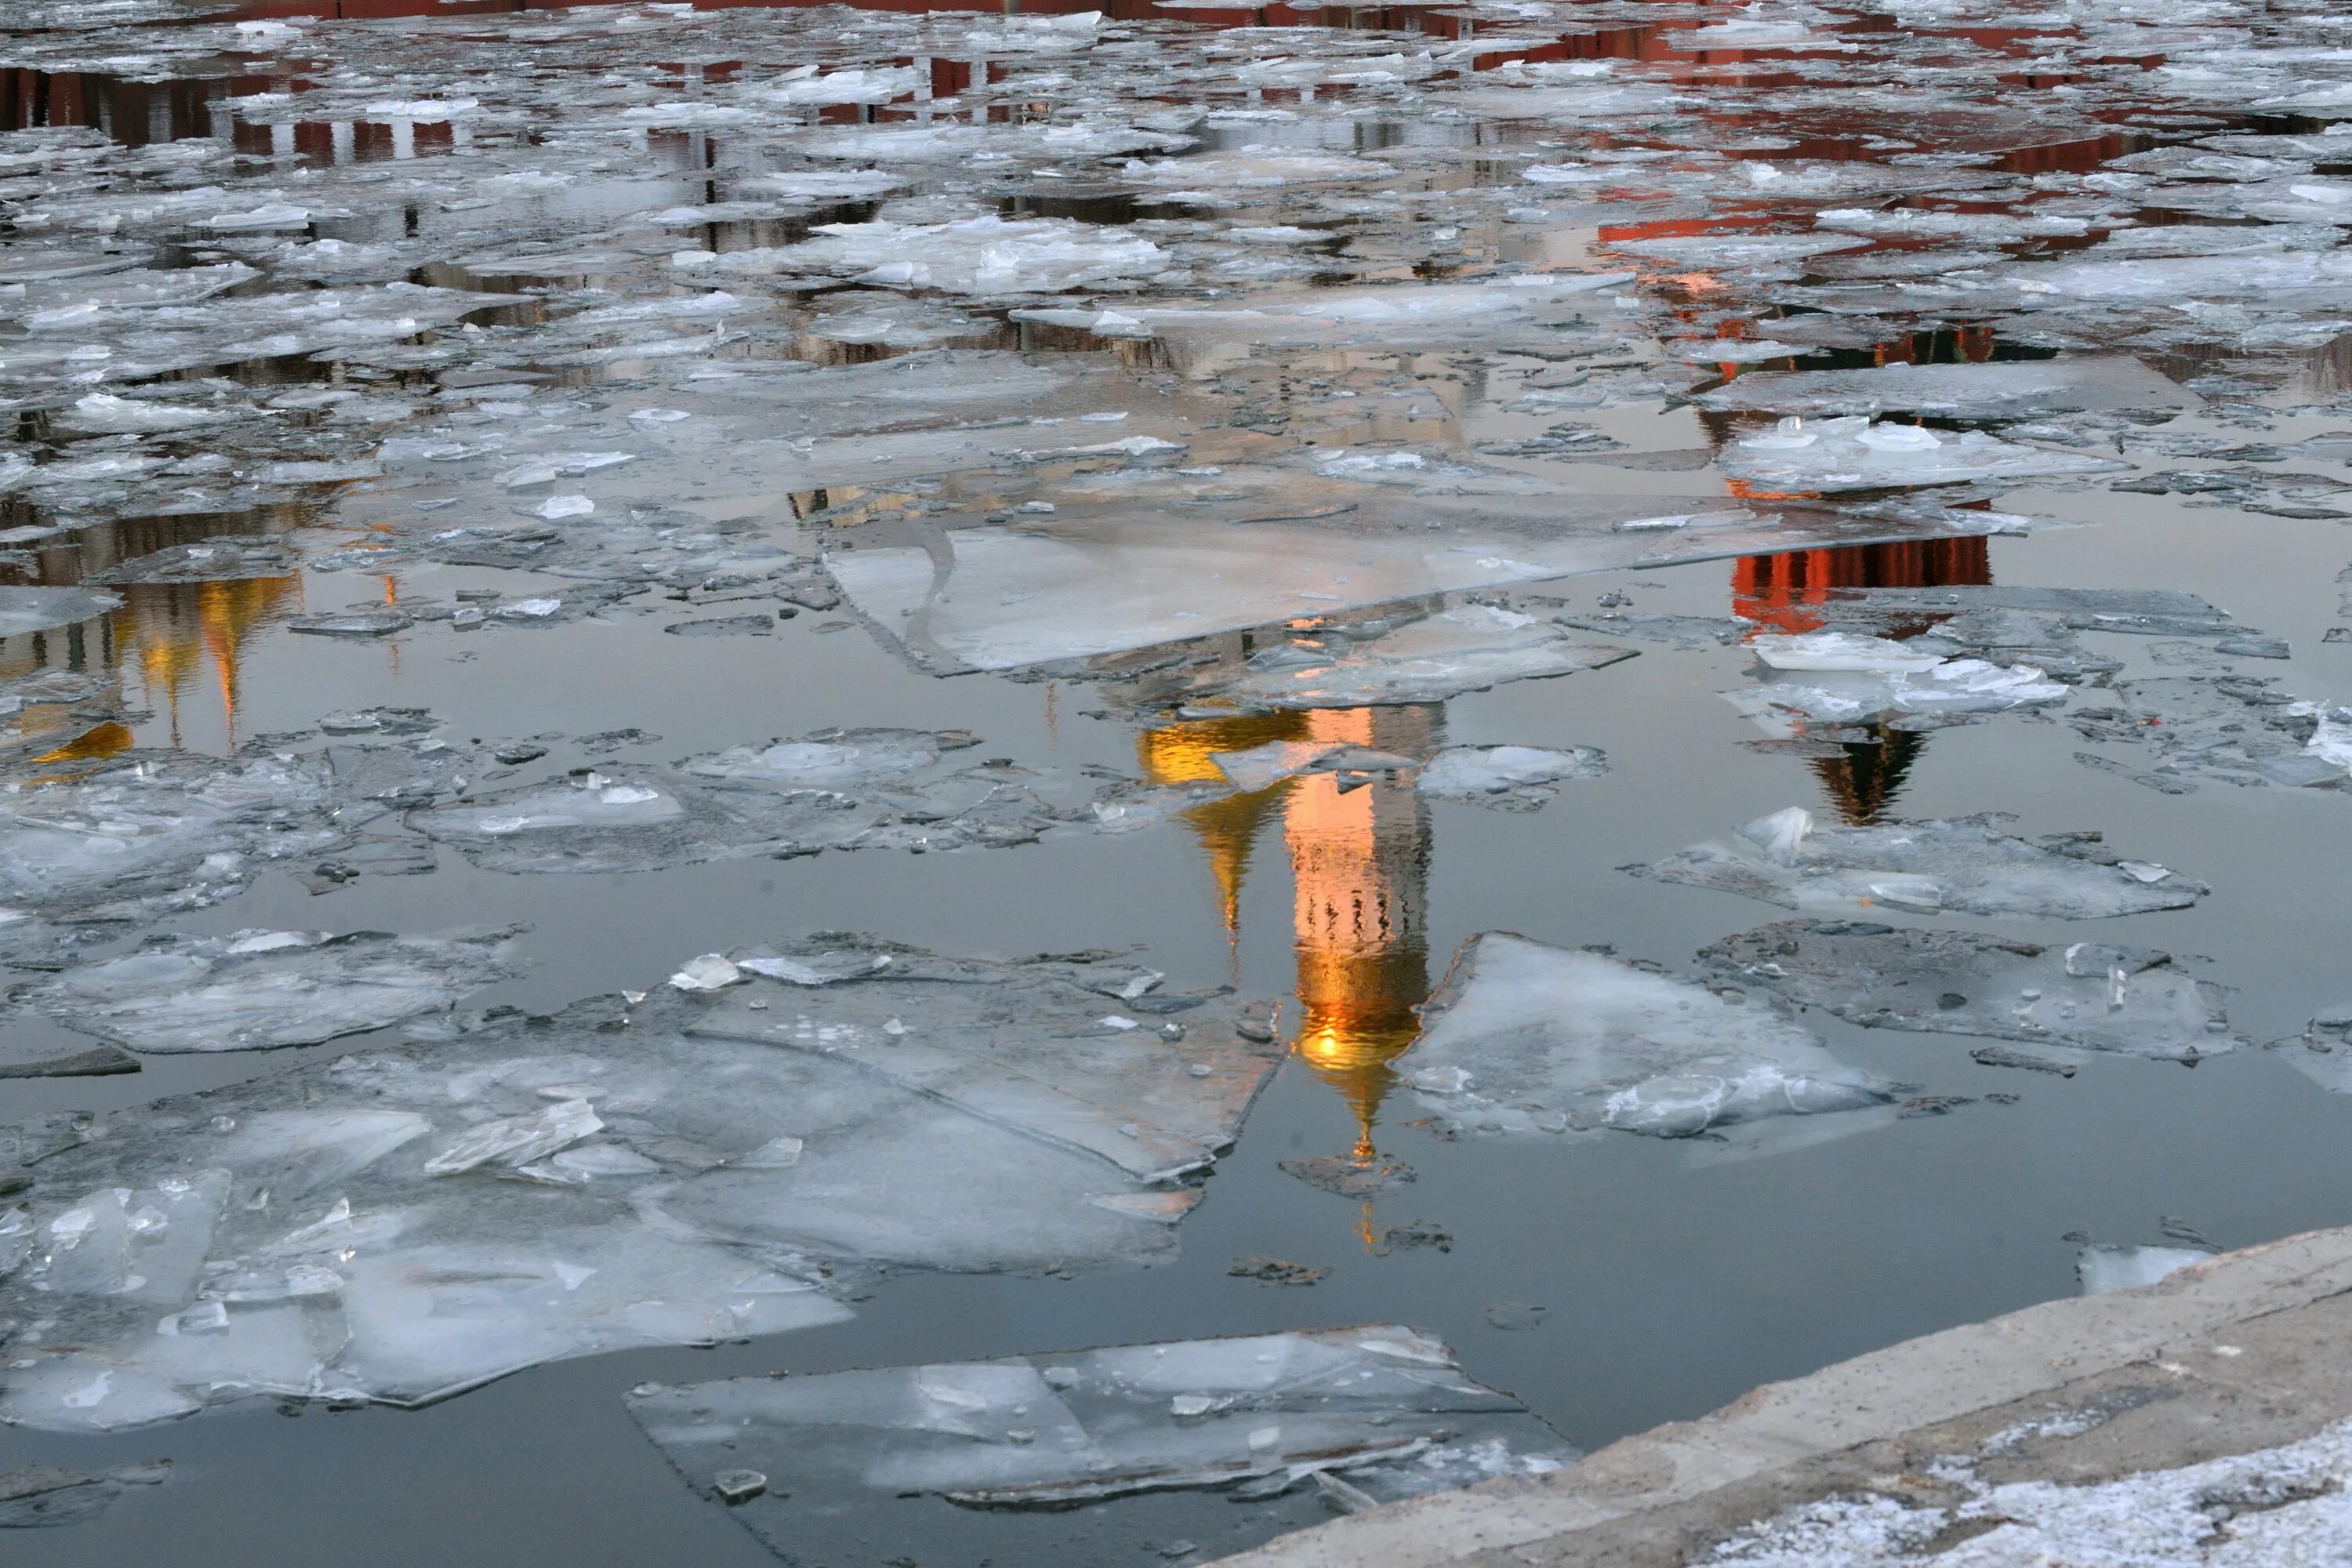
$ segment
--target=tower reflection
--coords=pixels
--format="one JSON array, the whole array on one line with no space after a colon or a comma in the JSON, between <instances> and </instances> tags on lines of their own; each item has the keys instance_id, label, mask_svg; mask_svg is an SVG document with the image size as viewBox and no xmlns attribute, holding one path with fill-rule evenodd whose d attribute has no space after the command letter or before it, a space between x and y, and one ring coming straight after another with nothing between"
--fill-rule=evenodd
<instances>
[{"instance_id":1,"label":"tower reflection","mask_svg":"<svg viewBox=\"0 0 2352 1568\"><path fill-rule=\"evenodd\" d=\"M1821 629L1827 622L1822 608L1839 591L1873 587L1923 587L1991 584L1989 541L1980 537L1885 543L1741 558L1733 566L1732 595L1734 613L1769 632L1795 634ZM1891 728L1883 721L1869 724L1870 740L1835 742L1843 754L1807 758L1839 820L1854 826L1875 823L1901 795L1924 749L1925 736L1918 731ZM1899 640L1920 635L1948 616L1924 612L1888 627L1887 636Z\"/></svg>"},{"instance_id":2,"label":"tower reflection","mask_svg":"<svg viewBox=\"0 0 2352 1568\"><path fill-rule=\"evenodd\" d=\"M1205 849L1230 941L1238 941L1240 894L1260 835L1278 819L1292 875L1296 987L1303 1016L1294 1048L1301 1059L1349 1105L1359 1123L1355 1154L1369 1161L1381 1105L1395 1080L1391 1064L1420 1031L1415 1008L1430 986L1424 911L1431 845L1427 809L1411 786L1385 774L1365 781L1332 773L1310 773L1194 807L1183 816ZM1279 741L1329 742L1423 756L1442 743L1443 709L1426 705L1307 711L1175 723L1140 734L1138 750L1146 774L1156 784L1219 778L1211 754Z\"/></svg>"}]
</instances>

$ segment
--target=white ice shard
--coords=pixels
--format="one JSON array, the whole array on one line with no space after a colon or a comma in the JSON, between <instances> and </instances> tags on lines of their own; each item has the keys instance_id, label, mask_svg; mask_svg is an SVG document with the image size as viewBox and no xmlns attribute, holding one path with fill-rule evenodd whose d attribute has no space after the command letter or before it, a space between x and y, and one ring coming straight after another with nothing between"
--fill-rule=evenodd
<instances>
[{"instance_id":1,"label":"white ice shard","mask_svg":"<svg viewBox=\"0 0 2352 1568\"><path fill-rule=\"evenodd\" d=\"M1978 432L1939 432L1911 424L1874 424L1865 415L1806 421L1797 416L1783 418L1778 429L1738 439L1717 460L1723 471L1759 492L1809 494L1986 481L2007 481L2127 471L2132 465L2113 459L1997 439Z\"/></svg>"},{"instance_id":2,"label":"white ice shard","mask_svg":"<svg viewBox=\"0 0 2352 1568\"><path fill-rule=\"evenodd\" d=\"M1973 714L2064 702L2073 689L2030 665L2003 666L1976 658L1944 658L1921 670L1898 669L1892 673L1814 668L1798 672L1813 678L1767 679L1749 689L1724 693L1725 700L1770 734L1786 737L1808 721L1839 722L1864 721L1888 714Z\"/></svg>"},{"instance_id":3,"label":"white ice shard","mask_svg":"<svg viewBox=\"0 0 2352 1568\"><path fill-rule=\"evenodd\" d=\"M1605 759L1597 749L1587 747L1559 749L1511 745L1450 747L1433 755L1422 768L1415 781L1415 790L1423 795L1524 809L1540 805L1556 793L1547 786L1565 780L1598 777L1608 772Z\"/></svg>"},{"instance_id":4,"label":"white ice shard","mask_svg":"<svg viewBox=\"0 0 2352 1568\"><path fill-rule=\"evenodd\" d=\"M510 930L436 937L395 937L385 933L243 931L226 937L158 936L122 956L72 969L18 991L16 1003L133 1050L152 1054L263 1049L313 1043L389 1026L427 1012L447 1009L470 992L513 973Z\"/></svg>"},{"instance_id":5,"label":"white ice shard","mask_svg":"<svg viewBox=\"0 0 2352 1568\"><path fill-rule=\"evenodd\" d=\"M1889 910L1912 913L1949 912L2053 919L2096 919L2192 906L2206 886L2165 868L2098 855L2094 836L2038 844L1997 831L2000 816L1873 825L1818 826L1802 809L1792 807L1745 825L1725 838L1692 847L1652 864L1625 868L1635 874L1674 883L1712 888L1810 912Z\"/></svg>"},{"instance_id":6,"label":"white ice shard","mask_svg":"<svg viewBox=\"0 0 2352 1568\"><path fill-rule=\"evenodd\" d=\"M1800 920L1779 922L1724 939L1700 951L1700 963L1737 984L1762 986L1800 1005L1819 1006L1864 1026L2000 1038L2186 1061L2230 1052L2238 1042L2226 1024L2226 988L2191 973L2189 963L2162 952L2082 942L2061 946L2007 940L1972 931L1892 928L1870 922Z\"/></svg>"},{"instance_id":7,"label":"white ice shard","mask_svg":"<svg viewBox=\"0 0 2352 1568\"><path fill-rule=\"evenodd\" d=\"M1790 635L1764 635L1754 637L1747 645L1760 661L1776 670L1794 670L1895 673L1926 673L1944 662L1946 655L1906 648L1901 642L1850 632L1824 630Z\"/></svg>"},{"instance_id":8,"label":"white ice shard","mask_svg":"<svg viewBox=\"0 0 2352 1568\"><path fill-rule=\"evenodd\" d=\"M927 1531L953 1531L937 1552L971 1560L1043 1563L1063 1554L1070 1504L1089 1503L1087 1562L1109 1567L1164 1561L1165 1529L1189 1490L1223 1546L1240 1548L1327 1515L1327 1495L1387 1502L1475 1481L1558 1469L1576 1454L1516 1400L1466 1378L1444 1343L1411 1328L1378 1326L1135 1345L1020 1358L640 1388L629 1395L630 1413L697 1491L715 1490L718 1475L748 1470L762 1478L765 1495L740 1501L734 1516L790 1562L854 1563L877 1523L909 1550L935 1555ZM966 1504L950 1515L892 1500L918 1497Z\"/></svg>"},{"instance_id":9,"label":"white ice shard","mask_svg":"<svg viewBox=\"0 0 2352 1568\"><path fill-rule=\"evenodd\" d=\"M1763 1005L1729 1001L1703 986L1591 952L1556 949L1508 932L1487 932L1465 942L1444 982L1422 1008L1425 1031L1398 1065L1406 1079L1444 1124L1468 1129L1517 1133L1609 1128L1664 1137L1687 1137L1759 1119L1859 1110L1890 1102L1893 1087L1839 1060L1818 1037Z\"/></svg>"},{"instance_id":10,"label":"white ice shard","mask_svg":"<svg viewBox=\"0 0 2352 1568\"><path fill-rule=\"evenodd\" d=\"M12 1368L0 1394L0 1420L44 1428L108 1429L168 1418L257 1393L422 1404L544 1360L638 1346L705 1343L840 1321L835 1287L884 1268L1040 1269L1145 1264L1169 1256L1202 1172L1227 1145L1285 1047L1261 1039L1268 1009L1219 994L1160 994L1156 975L1129 963L1077 958L1010 964L948 960L868 939L835 938L735 952L751 979L719 994L595 998L535 1019L512 1015L436 1027L432 1037L114 1113L100 1133L46 1144L16 1224L0 1220L0 1319L40 1327L38 1366ZM1103 1023L1111 1013L1181 1019L1182 1038Z\"/></svg>"}]
</instances>

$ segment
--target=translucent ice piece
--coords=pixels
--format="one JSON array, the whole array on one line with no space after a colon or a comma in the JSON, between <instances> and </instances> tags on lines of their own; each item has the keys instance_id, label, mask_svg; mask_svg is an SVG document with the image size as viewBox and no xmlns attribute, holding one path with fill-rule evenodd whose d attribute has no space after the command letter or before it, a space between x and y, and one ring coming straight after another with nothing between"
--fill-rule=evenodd
<instances>
[{"instance_id":1,"label":"translucent ice piece","mask_svg":"<svg viewBox=\"0 0 2352 1568\"><path fill-rule=\"evenodd\" d=\"M2192 906L2206 886L2157 866L2150 877L2096 852L2095 844L2060 838L2055 848L2000 833L1998 816L1866 826L1818 827L1809 824L1801 834L1788 833L1786 819L1805 815L1793 809L1744 826L1724 839L1698 845L1649 865L1626 868L1641 877L1735 892L1799 910L1855 912L1881 905L1909 912L1950 912L2053 919L2096 919Z\"/></svg>"},{"instance_id":2,"label":"translucent ice piece","mask_svg":"<svg viewBox=\"0 0 2352 1568\"><path fill-rule=\"evenodd\" d=\"M1611 1128L1664 1137L1690 1137L1721 1126L1773 1117L1859 1110L1890 1101L1891 1086L1837 1059L1819 1038L1761 1005L1733 1004L1696 984L1647 971L1597 953L1552 948L1509 933L1489 932L1465 942L1444 983L1422 1008L1425 1031L1398 1066L1443 1123L1465 1128L1514 1133Z\"/></svg>"},{"instance_id":3,"label":"translucent ice piece","mask_svg":"<svg viewBox=\"0 0 2352 1568\"><path fill-rule=\"evenodd\" d=\"M2238 1041L2227 1030L2224 987L2194 976L2168 953L2080 943L2063 949L1965 931L1898 929L1866 923L1799 920L1770 925L1725 939L1700 951L1700 963L1739 984L1760 985L1800 1005L1820 1006L1861 1026L2043 1043L2183 1061L2229 1052Z\"/></svg>"}]
</instances>

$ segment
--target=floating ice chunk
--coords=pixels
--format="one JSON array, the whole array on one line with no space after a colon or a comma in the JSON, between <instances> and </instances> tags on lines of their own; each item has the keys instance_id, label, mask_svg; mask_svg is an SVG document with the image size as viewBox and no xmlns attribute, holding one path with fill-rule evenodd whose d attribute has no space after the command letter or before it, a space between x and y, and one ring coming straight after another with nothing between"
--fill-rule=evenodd
<instances>
[{"instance_id":1,"label":"floating ice chunk","mask_svg":"<svg viewBox=\"0 0 2352 1568\"><path fill-rule=\"evenodd\" d=\"M1874 826L1817 827L1801 809L1791 808L1745 825L1727 838L1694 847L1649 865L1625 868L1635 874L1670 882L1719 889L1804 911L1856 911L1881 906L1908 912L1948 912L2058 919L2097 919L2191 906L2208 889L2162 868L2100 858L2093 843L2061 837L2054 847L2000 834L1994 816Z\"/></svg>"},{"instance_id":2,"label":"floating ice chunk","mask_svg":"<svg viewBox=\"0 0 2352 1568\"><path fill-rule=\"evenodd\" d=\"M1699 961L1727 977L1769 988L1795 1004L1822 1007L1860 1026L2044 1043L2176 1060L2193 1060L2233 1048L2224 1010L2225 988L2195 977L2166 952L2079 943L2062 949L1962 931L1897 929L1861 922L1790 921L1727 938L1701 951Z\"/></svg>"},{"instance_id":3,"label":"floating ice chunk","mask_svg":"<svg viewBox=\"0 0 2352 1568\"><path fill-rule=\"evenodd\" d=\"M1958 714L1999 712L2022 706L2063 702L2072 689L2032 665L2001 666L1975 658L1943 659L1923 671L1876 675L1863 672L1815 671L1827 679L1811 682L1787 679L1768 680L1750 689L1724 694L1726 700L1771 734L1788 735L1798 720L1852 721L1888 713Z\"/></svg>"},{"instance_id":4,"label":"floating ice chunk","mask_svg":"<svg viewBox=\"0 0 2352 1568\"><path fill-rule=\"evenodd\" d=\"M11 637L77 625L120 608L123 602L121 595L99 589L67 586L0 586L0 637Z\"/></svg>"},{"instance_id":5,"label":"floating ice chunk","mask_svg":"<svg viewBox=\"0 0 2352 1568\"><path fill-rule=\"evenodd\" d=\"M309 1044L381 1027L425 1012L447 1008L470 991L511 975L510 929L483 934L404 938L381 933L240 932L231 937L158 936L123 956L68 971L23 990L18 1002L75 1028L147 1054L266 1048Z\"/></svg>"},{"instance_id":6,"label":"floating ice chunk","mask_svg":"<svg viewBox=\"0 0 2352 1568\"><path fill-rule=\"evenodd\" d=\"M530 1020L512 1016L445 1030L429 1045L370 1051L112 1115L106 1134L47 1154L34 1170L26 1230L40 1256L0 1277L0 1313L50 1320L50 1352L0 1390L0 1418L46 1428L105 1429L169 1418L257 1392L422 1403L545 1360L637 1346L711 1342L837 1321L847 1314L824 1286L891 1266L985 1269L1140 1265L1166 1256L1198 1188L1177 1184L1223 1150L1285 1047L1240 1032L1245 1006L1223 994L1154 997L1186 1022L1181 1040L1094 1024L1142 979L1133 964L1071 960L1005 964L948 960L865 938L736 953L746 970L780 963L837 977L813 987L760 979L715 995L657 991L627 1009L605 996Z\"/></svg>"},{"instance_id":7,"label":"floating ice chunk","mask_svg":"<svg viewBox=\"0 0 2352 1568\"><path fill-rule=\"evenodd\" d=\"M1347 742L1275 741L1247 750L1212 753L1212 760L1225 778L1238 791L1251 794L1314 768L1315 764L1330 755L1349 749Z\"/></svg>"},{"instance_id":8,"label":"floating ice chunk","mask_svg":"<svg viewBox=\"0 0 2352 1568\"><path fill-rule=\"evenodd\" d=\"M1140 1566L1165 1558L1165 1532L1184 1492L1198 1490L1199 1531L1237 1549L1327 1516L1327 1491L1385 1502L1477 1480L1556 1469L1575 1453L1515 1400L1467 1379L1444 1344L1409 1328L1382 1326L1140 1345L1025 1358L636 1389L629 1397L630 1413L693 1487L716 1491L754 1534L788 1560L855 1561L877 1522L911 1552L1005 1562L1050 1562L1066 1543L1066 1504L1090 1503L1089 1563ZM935 1497L967 1505L947 1521L896 1498ZM762 1497L729 1479L744 1467L763 1477Z\"/></svg>"},{"instance_id":9,"label":"floating ice chunk","mask_svg":"<svg viewBox=\"0 0 2352 1568\"><path fill-rule=\"evenodd\" d=\"M596 510L594 500L581 493L551 496L530 510L533 515L552 521L590 515Z\"/></svg>"},{"instance_id":10,"label":"floating ice chunk","mask_svg":"<svg viewBox=\"0 0 2352 1568\"><path fill-rule=\"evenodd\" d=\"M740 177L734 183L737 190L788 199L848 201L877 196L907 184L905 177L877 170L841 172L818 170L755 174Z\"/></svg>"},{"instance_id":11,"label":"floating ice chunk","mask_svg":"<svg viewBox=\"0 0 2352 1568\"><path fill-rule=\"evenodd\" d=\"M167 432L201 428L252 416L241 410L202 408L156 400L125 398L104 393L91 393L77 400L59 420L72 429L103 434Z\"/></svg>"},{"instance_id":12,"label":"floating ice chunk","mask_svg":"<svg viewBox=\"0 0 2352 1568\"><path fill-rule=\"evenodd\" d=\"M742 981L743 972L719 953L709 953L690 960L668 978L670 985L680 991L694 992L716 991Z\"/></svg>"},{"instance_id":13,"label":"floating ice chunk","mask_svg":"<svg viewBox=\"0 0 2352 1568\"><path fill-rule=\"evenodd\" d=\"M289 631L309 635L347 637L378 637L405 629L414 624L413 617L400 611L362 609L301 617L287 622Z\"/></svg>"},{"instance_id":14,"label":"floating ice chunk","mask_svg":"<svg viewBox=\"0 0 2352 1568\"><path fill-rule=\"evenodd\" d=\"M1565 750L1510 745L1451 747L1438 752L1423 765L1414 784L1420 794L1515 809L1534 809L1557 793L1545 786L1566 780L1595 778L1608 772L1604 757L1597 749L1580 746Z\"/></svg>"},{"instance_id":15,"label":"floating ice chunk","mask_svg":"<svg viewBox=\"0 0 2352 1568\"><path fill-rule=\"evenodd\" d=\"M1692 1137L1723 1126L1767 1118L1855 1110L1889 1102L1892 1087L1838 1060L1816 1037L1761 1006L1734 1005L1696 984L1646 971L1598 953L1551 948L1507 932L1489 932L1465 942L1445 981L1422 1008L1425 1032L1399 1064L1407 1079L1444 1124L1515 1133L1611 1128L1664 1137Z\"/></svg>"},{"instance_id":16,"label":"floating ice chunk","mask_svg":"<svg viewBox=\"0 0 2352 1568\"><path fill-rule=\"evenodd\" d=\"M931 731L875 728L823 731L795 740L780 740L761 747L737 747L680 764L689 773L716 779L796 786L835 786L870 783L921 771L937 763L944 752L971 748L979 739L965 731Z\"/></svg>"},{"instance_id":17,"label":"floating ice chunk","mask_svg":"<svg viewBox=\"0 0 2352 1568\"><path fill-rule=\"evenodd\" d=\"M1748 486L1772 491L1819 493L1994 480L2008 480L2126 471L2131 465L2113 459L2000 440L1977 432L1938 433L1917 426L1873 424L1864 416L1801 422L1785 418L1779 431L1738 440L1717 459L1723 471Z\"/></svg>"},{"instance_id":18,"label":"floating ice chunk","mask_svg":"<svg viewBox=\"0 0 2352 1568\"><path fill-rule=\"evenodd\" d=\"M1316 512L1358 510L1399 520L1390 526L1265 518L1268 504L1291 500L1302 480L1289 468L1259 471L1255 482L1279 487L1271 497L1223 502L1206 517L1172 517L1158 507L1059 515L1016 529L971 528L947 532L945 562L927 547L884 545L830 552L824 564L844 593L873 625L903 640L910 655L935 670L1017 668L1284 623L1299 616L1604 570L1811 547L1988 532L2011 525L1993 514L1958 510L1758 513L1716 498L1562 495L1552 480L1455 463L1444 473L1380 459L1422 454L1350 452L1314 458ZM1669 531L1625 530L1627 521L1665 516L1681 520ZM1232 487L1239 476L1229 467L1217 483Z\"/></svg>"},{"instance_id":19,"label":"floating ice chunk","mask_svg":"<svg viewBox=\"0 0 2352 1568\"><path fill-rule=\"evenodd\" d=\"M1864 247L1870 240L1834 235L1805 234L1717 234L1611 242L1607 249L1696 268L1765 268L1806 259L1814 256ZM1526 170L1521 176L1534 179L1534 171Z\"/></svg>"},{"instance_id":20,"label":"floating ice chunk","mask_svg":"<svg viewBox=\"0 0 2352 1568\"><path fill-rule=\"evenodd\" d=\"M1828 630L1784 636L1769 635L1757 637L1748 645L1760 661L1775 669L1894 673L1925 673L1945 662L1943 655L1909 649L1903 643L1857 634Z\"/></svg>"},{"instance_id":21,"label":"floating ice chunk","mask_svg":"<svg viewBox=\"0 0 2352 1568\"><path fill-rule=\"evenodd\" d=\"M2210 1260L2216 1255L2210 1250L2163 1247L2125 1247L2095 1245L2083 1247L2077 1257L2076 1269L2082 1295L2088 1296L2152 1285L2182 1269Z\"/></svg>"},{"instance_id":22,"label":"floating ice chunk","mask_svg":"<svg viewBox=\"0 0 2352 1568\"><path fill-rule=\"evenodd\" d=\"M813 65L796 68L759 90L761 95L780 103L793 105L884 104L929 85L927 74L911 67L854 68L818 74L818 68Z\"/></svg>"},{"instance_id":23,"label":"floating ice chunk","mask_svg":"<svg viewBox=\"0 0 2352 1568\"><path fill-rule=\"evenodd\" d=\"M1128 231L1058 219L1011 220L992 215L942 224L908 226L887 221L818 226L809 240L776 250L681 254L679 264L738 271L804 271L845 277L864 284L978 295L1066 291L1161 272L1171 262L1158 245Z\"/></svg>"},{"instance_id":24,"label":"floating ice chunk","mask_svg":"<svg viewBox=\"0 0 2352 1568\"><path fill-rule=\"evenodd\" d=\"M1600 668L1633 656L1629 650L1576 642L1558 627L1510 610L1473 604L1433 615L1365 641L1301 661L1288 647L1270 650L1287 657L1252 661L1233 679L1217 684L1213 695L1240 708L1261 710L1340 708L1437 701L1512 681L1548 678Z\"/></svg>"},{"instance_id":25,"label":"floating ice chunk","mask_svg":"<svg viewBox=\"0 0 2352 1568\"><path fill-rule=\"evenodd\" d=\"M1871 369L1747 374L1694 398L1703 407L1804 416L1874 416L1895 411L1971 419L2010 419L2065 412L2184 408L2200 400L2133 357L2106 357L1920 365L1900 363Z\"/></svg>"}]
</instances>

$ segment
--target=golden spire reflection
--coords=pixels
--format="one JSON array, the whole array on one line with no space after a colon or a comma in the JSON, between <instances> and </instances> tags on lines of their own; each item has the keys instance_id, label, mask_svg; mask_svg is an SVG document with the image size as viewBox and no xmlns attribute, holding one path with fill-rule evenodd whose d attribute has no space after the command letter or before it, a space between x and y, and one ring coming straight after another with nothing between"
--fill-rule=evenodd
<instances>
[{"instance_id":1,"label":"golden spire reflection","mask_svg":"<svg viewBox=\"0 0 2352 1568\"><path fill-rule=\"evenodd\" d=\"M1230 941L1237 941L1240 892L1257 835L1278 805L1292 872L1297 991L1304 1015L1294 1050L1349 1104L1359 1123L1358 1159L1374 1157L1373 1131L1382 1100L1395 1079L1390 1064L1418 1037L1417 1005L1430 986L1423 913L1429 851L1428 815L1410 785L1382 774L1349 789L1337 773L1308 773L1255 793L1223 797L1184 813L1206 850ZM1443 710L1430 706L1319 710L1178 723L1139 736L1139 758L1152 783L1170 784L1220 777L1211 754L1280 741L1325 741L1423 756L1438 742Z\"/></svg>"}]
</instances>

